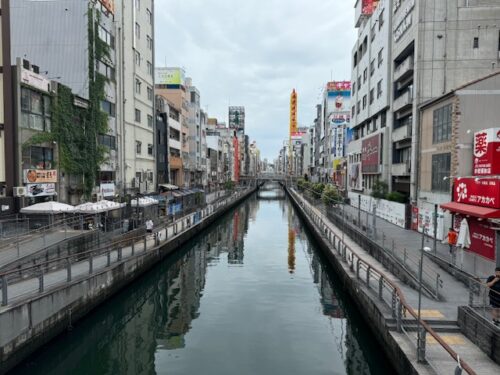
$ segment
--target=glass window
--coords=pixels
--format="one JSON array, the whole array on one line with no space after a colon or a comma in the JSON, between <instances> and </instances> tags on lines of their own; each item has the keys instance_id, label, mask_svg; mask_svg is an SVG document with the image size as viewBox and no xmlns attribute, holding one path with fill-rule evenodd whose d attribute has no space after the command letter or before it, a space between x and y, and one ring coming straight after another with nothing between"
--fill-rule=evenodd
<instances>
[{"instance_id":1,"label":"glass window","mask_svg":"<svg viewBox=\"0 0 500 375\"><path fill-rule=\"evenodd\" d=\"M147 61L147 70L149 75L152 76L153 72L153 67L151 62L149 61Z\"/></svg>"},{"instance_id":2,"label":"glass window","mask_svg":"<svg viewBox=\"0 0 500 375\"><path fill-rule=\"evenodd\" d=\"M21 91L21 110L29 112L30 110L30 90L26 89L27 88L22 88Z\"/></svg>"},{"instance_id":3,"label":"glass window","mask_svg":"<svg viewBox=\"0 0 500 375\"><path fill-rule=\"evenodd\" d=\"M43 114L43 110L42 95L38 93L32 91L31 94L31 112L39 114Z\"/></svg>"},{"instance_id":4,"label":"glass window","mask_svg":"<svg viewBox=\"0 0 500 375\"><path fill-rule=\"evenodd\" d=\"M433 143L439 143L451 140L452 122L452 109L451 104L449 104L437 109L433 111Z\"/></svg>"},{"instance_id":5,"label":"glass window","mask_svg":"<svg viewBox=\"0 0 500 375\"><path fill-rule=\"evenodd\" d=\"M142 143L143 142L137 141L136 142L136 153L139 154L141 153Z\"/></svg>"},{"instance_id":6,"label":"glass window","mask_svg":"<svg viewBox=\"0 0 500 375\"><path fill-rule=\"evenodd\" d=\"M451 153L445 153L443 154L437 154L432 156L432 190L435 191L450 192L450 181L444 178L450 176Z\"/></svg>"},{"instance_id":7,"label":"glass window","mask_svg":"<svg viewBox=\"0 0 500 375\"><path fill-rule=\"evenodd\" d=\"M153 146L152 144L148 144L148 155L153 155Z\"/></svg>"},{"instance_id":8,"label":"glass window","mask_svg":"<svg viewBox=\"0 0 500 375\"><path fill-rule=\"evenodd\" d=\"M141 121L141 111L139 109L135 109L135 121L140 123Z\"/></svg>"},{"instance_id":9,"label":"glass window","mask_svg":"<svg viewBox=\"0 0 500 375\"><path fill-rule=\"evenodd\" d=\"M149 127L153 127L153 116L151 115L147 115L147 122Z\"/></svg>"}]
</instances>

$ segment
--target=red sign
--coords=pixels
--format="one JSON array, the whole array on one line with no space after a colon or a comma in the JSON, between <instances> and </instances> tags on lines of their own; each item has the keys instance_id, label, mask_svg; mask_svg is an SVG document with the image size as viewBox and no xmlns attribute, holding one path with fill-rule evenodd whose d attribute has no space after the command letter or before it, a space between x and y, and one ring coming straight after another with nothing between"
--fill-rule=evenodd
<instances>
[{"instance_id":1,"label":"red sign","mask_svg":"<svg viewBox=\"0 0 500 375\"><path fill-rule=\"evenodd\" d=\"M350 91L351 89L351 82L349 81L333 81L327 83L327 91Z\"/></svg>"},{"instance_id":2,"label":"red sign","mask_svg":"<svg viewBox=\"0 0 500 375\"><path fill-rule=\"evenodd\" d=\"M492 260L495 260L496 236L495 231L484 224L483 223L473 219L469 219L468 222L469 226L470 238L471 241L470 250L471 251Z\"/></svg>"},{"instance_id":3,"label":"red sign","mask_svg":"<svg viewBox=\"0 0 500 375\"><path fill-rule=\"evenodd\" d=\"M362 160L362 173L369 174L376 174L380 173L380 134L379 134L362 141L362 152L361 156Z\"/></svg>"},{"instance_id":4,"label":"red sign","mask_svg":"<svg viewBox=\"0 0 500 375\"><path fill-rule=\"evenodd\" d=\"M362 11L361 11L363 15L369 15L373 14L373 13L376 8L378 4L379 0L362 0Z\"/></svg>"},{"instance_id":5,"label":"red sign","mask_svg":"<svg viewBox=\"0 0 500 375\"><path fill-rule=\"evenodd\" d=\"M473 166L473 175L495 175L500 174L500 128L490 128L474 133Z\"/></svg>"},{"instance_id":6,"label":"red sign","mask_svg":"<svg viewBox=\"0 0 500 375\"><path fill-rule=\"evenodd\" d=\"M454 188L454 201L461 203L493 208L500 208L500 179L492 178L460 178L455 181Z\"/></svg>"}]
</instances>

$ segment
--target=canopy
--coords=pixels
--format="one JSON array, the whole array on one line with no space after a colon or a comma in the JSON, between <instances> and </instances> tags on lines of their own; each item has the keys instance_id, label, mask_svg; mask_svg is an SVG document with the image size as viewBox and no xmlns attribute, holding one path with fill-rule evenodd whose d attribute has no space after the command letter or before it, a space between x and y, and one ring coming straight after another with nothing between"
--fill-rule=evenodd
<instances>
[{"instance_id":1,"label":"canopy","mask_svg":"<svg viewBox=\"0 0 500 375\"><path fill-rule=\"evenodd\" d=\"M141 197L143 198L134 199L131 201L131 205L134 207L143 207L159 204L159 201L153 198L149 197Z\"/></svg>"},{"instance_id":2,"label":"canopy","mask_svg":"<svg viewBox=\"0 0 500 375\"><path fill-rule=\"evenodd\" d=\"M67 213L71 213L75 212L75 207L63 203L52 201L40 203L25 207L20 210L21 213L30 214L46 214Z\"/></svg>"},{"instance_id":3,"label":"canopy","mask_svg":"<svg viewBox=\"0 0 500 375\"><path fill-rule=\"evenodd\" d=\"M445 204L441 204L441 208L450 211L460 213L460 214L472 216L484 219L500 218L500 209L476 206L468 204L461 203L455 202L450 202Z\"/></svg>"},{"instance_id":4,"label":"canopy","mask_svg":"<svg viewBox=\"0 0 500 375\"><path fill-rule=\"evenodd\" d=\"M179 187L175 185L169 184L159 184L159 187L161 187L167 190L175 190L179 189Z\"/></svg>"},{"instance_id":5,"label":"canopy","mask_svg":"<svg viewBox=\"0 0 500 375\"><path fill-rule=\"evenodd\" d=\"M105 212L121 208L125 206L125 203L119 203L111 201L106 200L102 200L98 202L90 202L84 203L75 207L76 212L86 214L92 214Z\"/></svg>"}]
</instances>

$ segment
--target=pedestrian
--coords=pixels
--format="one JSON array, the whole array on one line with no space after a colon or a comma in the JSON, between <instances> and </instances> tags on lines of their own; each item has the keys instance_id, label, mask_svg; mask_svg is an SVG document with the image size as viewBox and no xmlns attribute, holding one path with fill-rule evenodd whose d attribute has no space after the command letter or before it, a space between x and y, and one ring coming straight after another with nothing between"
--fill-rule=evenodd
<instances>
[{"instance_id":1,"label":"pedestrian","mask_svg":"<svg viewBox=\"0 0 500 375\"><path fill-rule=\"evenodd\" d=\"M456 231L451 227L450 226L449 231L447 236L449 247L450 256L451 255L453 255L455 246L456 246L458 236Z\"/></svg>"},{"instance_id":2,"label":"pedestrian","mask_svg":"<svg viewBox=\"0 0 500 375\"><path fill-rule=\"evenodd\" d=\"M490 305L492 309L492 316L493 322L496 326L500 326L500 267L496 267L494 275L488 277L486 284L488 286L489 290Z\"/></svg>"},{"instance_id":3,"label":"pedestrian","mask_svg":"<svg viewBox=\"0 0 500 375\"><path fill-rule=\"evenodd\" d=\"M153 231L154 224L152 220L150 219L148 219L145 224L146 225L146 229L147 233L152 233Z\"/></svg>"}]
</instances>

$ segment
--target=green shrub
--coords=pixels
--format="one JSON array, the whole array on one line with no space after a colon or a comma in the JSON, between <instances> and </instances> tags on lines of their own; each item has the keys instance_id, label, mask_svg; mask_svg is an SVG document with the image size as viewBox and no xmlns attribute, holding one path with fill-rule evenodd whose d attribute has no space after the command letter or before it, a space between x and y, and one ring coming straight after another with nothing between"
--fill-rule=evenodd
<instances>
[{"instance_id":1,"label":"green shrub","mask_svg":"<svg viewBox=\"0 0 500 375\"><path fill-rule=\"evenodd\" d=\"M229 180L227 181L226 181L225 185L225 189L228 190L233 190L234 188L234 182L230 180Z\"/></svg>"},{"instance_id":2,"label":"green shrub","mask_svg":"<svg viewBox=\"0 0 500 375\"><path fill-rule=\"evenodd\" d=\"M386 194L385 199L389 200L390 201L402 203L406 203L407 201L407 196L399 192L396 191Z\"/></svg>"},{"instance_id":3,"label":"green shrub","mask_svg":"<svg viewBox=\"0 0 500 375\"><path fill-rule=\"evenodd\" d=\"M386 182L382 181L378 181L373 184L372 190L372 194L371 192L372 197L377 198L384 199L386 196L388 192L388 185Z\"/></svg>"},{"instance_id":4,"label":"green shrub","mask_svg":"<svg viewBox=\"0 0 500 375\"><path fill-rule=\"evenodd\" d=\"M322 202L328 205L339 203L341 199L338 189L335 186L331 185L327 185L324 189L322 195Z\"/></svg>"},{"instance_id":5,"label":"green shrub","mask_svg":"<svg viewBox=\"0 0 500 375\"><path fill-rule=\"evenodd\" d=\"M314 197L317 199L321 198L323 191L325 188L325 184L321 183L315 183L317 184L313 184L312 188Z\"/></svg>"}]
</instances>

